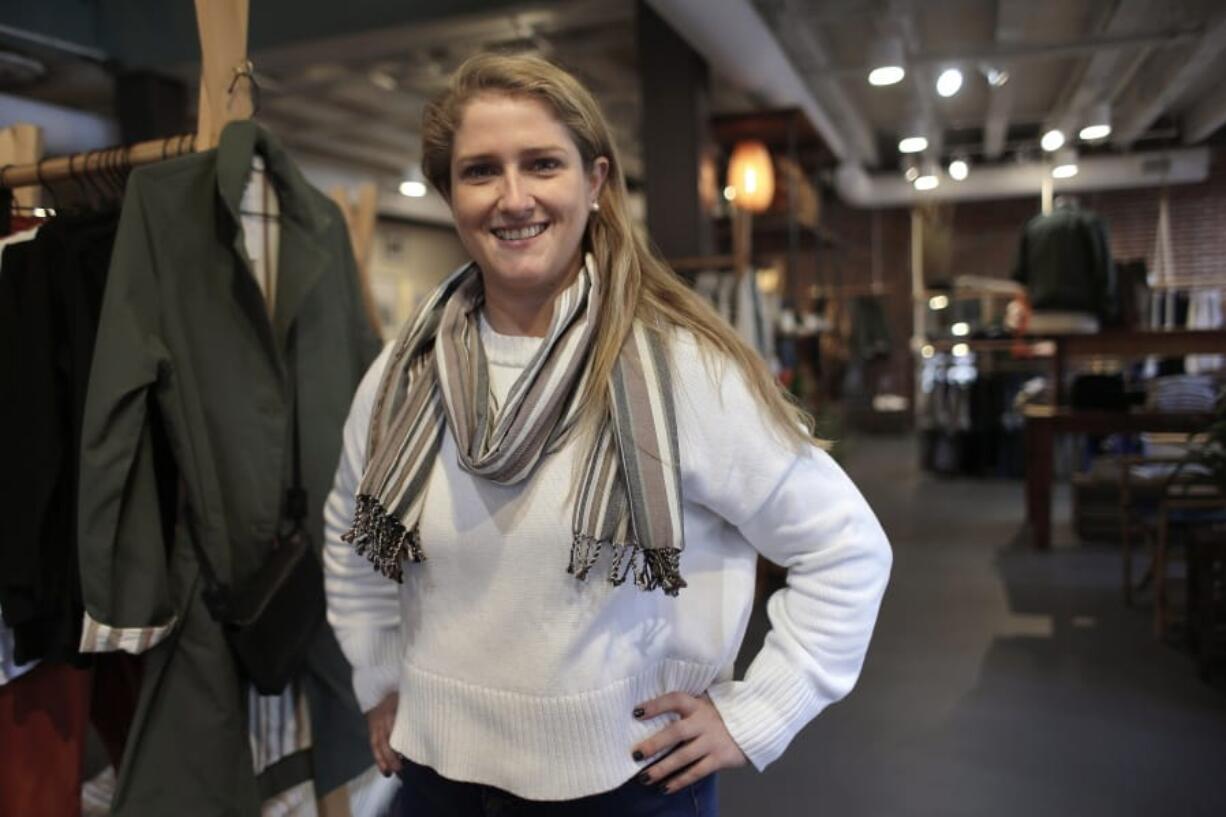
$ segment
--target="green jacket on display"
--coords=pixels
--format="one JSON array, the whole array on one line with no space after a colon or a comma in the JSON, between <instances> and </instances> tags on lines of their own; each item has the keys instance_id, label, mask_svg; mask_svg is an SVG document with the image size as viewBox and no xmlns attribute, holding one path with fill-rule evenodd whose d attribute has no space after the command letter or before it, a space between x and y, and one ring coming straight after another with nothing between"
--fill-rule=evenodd
<instances>
[{"instance_id":1,"label":"green jacket on display","mask_svg":"<svg viewBox=\"0 0 1226 817\"><path fill-rule=\"evenodd\" d=\"M1033 217L1024 225L1013 278L1027 286L1031 305L1037 310L1075 311L1093 314L1109 324L1119 312L1114 269L1105 225L1097 214L1075 207L1058 207L1050 213Z\"/></svg>"},{"instance_id":2,"label":"green jacket on display","mask_svg":"<svg viewBox=\"0 0 1226 817\"><path fill-rule=\"evenodd\" d=\"M290 466L291 432L290 378L296 377L300 406L302 472L309 499L307 523L318 549L322 542L322 509L340 453L341 433L353 392L379 346L363 314L347 228L334 204L308 184L275 139L250 121L226 127L217 149L140 168L130 175L104 299L89 384L82 437L79 518L80 572L86 612L82 651L123 650L146 655L141 695L119 776L113 811L116 816L255 817L261 808L249 742L246 693L219 627L203 606L201 573L188 536L196 538L223 581L241 581L262 562L277 525ZM352 694L351 673L330 627L321 626L300 683L309 701L314 786L320 796L372 765L364 721ZM239 204L256 152L263 158L281 205L277 292L272 318L246 257ZM165 435L183 497L174 519L167 519L166 487L155 465L156 441Z\"/></svg>"}]
</instances>

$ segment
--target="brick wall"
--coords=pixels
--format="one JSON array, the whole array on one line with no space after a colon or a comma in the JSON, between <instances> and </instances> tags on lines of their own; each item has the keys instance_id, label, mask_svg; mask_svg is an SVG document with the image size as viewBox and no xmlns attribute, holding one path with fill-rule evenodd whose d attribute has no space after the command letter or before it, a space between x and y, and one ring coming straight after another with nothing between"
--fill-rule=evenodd
<instances>
[{"instance_id":1,"label":"brick wall","mask_svg":"<svg viewBox=\"0 0 1226 817\"><path fill-rule=\"evenodd\" d=\"M1012 271L1021 227L1040 210L1039 197L986 201L939 206L935 221L946 233L939 258L925 258L928 283L963 274L1008 277ZM1180 279L1226 280L1226 148L1212 154L1209 178L1202 184L1169 187L1171 237L1176 271ZM878 211L880 246L877 253L881 278L887 286L886 306L892 328L894 351L889 362L889 378L910 394L914 368L908 346L912 325L910 290L910 215L907 209L893 208ZM1107 222L1113 255L1120 260L1151 257L1156 233L1160 187L1079 194L1082 206L1098 212ZM826 203L822 223L838 239L839 247L820 254L816 266L817 283L826 285L839 281L865 283L871 280L874 253L872 247L874 211L853 208L835 201Z\"/></svg>"}]
</instances>

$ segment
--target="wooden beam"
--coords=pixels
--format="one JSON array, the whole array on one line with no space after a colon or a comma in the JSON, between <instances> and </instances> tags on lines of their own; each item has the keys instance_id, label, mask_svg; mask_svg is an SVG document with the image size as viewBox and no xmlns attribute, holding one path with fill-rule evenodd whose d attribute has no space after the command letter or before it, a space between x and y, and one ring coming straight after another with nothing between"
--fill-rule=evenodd
<instances>
[{"instance_id":1,"label":"wooden beam","mask_svg":"<svg viewBox=\"0 0 1226 817\"><path fill-rule=\"evenodd\" d=\"M34 124L14 124L0 129L0 169L0 179L5 182L5 186L14 188L15 203L19 206L33 208L41 206L42 186L22 186L10 180L10 175L6 171L17 166L33 166L37 170L37 163L43 158L45 146L42 129ZM16 178L15 172L11 177Z\"/></svg>"},{"instance_id":2,"label":"wooden beam","mask_svg":"<svg viewBox=\"0 0 1226 817\"><path fill-rule=\"evenodd\" d=\"M370 181L358 186L356 202L351 199L349 191L345 187L338 185L329 189L329 195L339 208L345 220L349 233L357 270L359 288L366 317L376 337L382 338L382 330L370 283L369 263L373 250L373 243L377 214L377 186Z\"/></svg>"}]
</instances>

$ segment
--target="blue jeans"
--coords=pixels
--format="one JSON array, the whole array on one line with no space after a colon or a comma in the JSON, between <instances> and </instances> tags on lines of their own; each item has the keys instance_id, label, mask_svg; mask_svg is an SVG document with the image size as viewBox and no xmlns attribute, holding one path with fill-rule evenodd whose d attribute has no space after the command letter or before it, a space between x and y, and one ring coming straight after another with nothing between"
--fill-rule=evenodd
<instances>
[{"instance_id":1,"label":"blue jeans","mask_svg":"<svg viewBox=\"0 0 1226 817\"><path fill-rule=\"evenodd\" d=\"M448 780L426 766L404 760L400 776L403 784L392 812L397 817L718 817L716 775L711 775L680 791L666 795L633 779L616 789L604 793L567 801L539 801L527 800L491 786Z\"/></svg>"}]
</instances>

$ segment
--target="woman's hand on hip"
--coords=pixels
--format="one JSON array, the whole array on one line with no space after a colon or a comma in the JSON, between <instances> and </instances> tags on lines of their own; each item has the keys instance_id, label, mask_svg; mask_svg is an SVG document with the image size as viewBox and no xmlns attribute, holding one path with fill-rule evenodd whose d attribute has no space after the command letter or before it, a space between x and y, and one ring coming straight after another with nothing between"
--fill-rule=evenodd
<instances>
[{"instance_id":1,"label":"woman's hand on hip","mask_svg":"<svg viewBox=\"0 0 1226 817\"><path fill-rule=\"evenodd\" d=\"M717 709L706 695L698 696L678 692L665 695L643 704L633 713L637 719L646 720L671 712L677 713L680 717L650 738L634 747L632 753L634 760L640 761L666 751L673 750L639 775L638 780L645 785L658 785L666 793L672 793L693 783L720 769L740 767L747 763L747 759L728 731Z\"/></svg>"},{"instance_id":2,"label":"woman's hand on hip","mask_svg":"<svg viewBox=\"0 0 1226 817\"><path fill-rule=\"evenodd\" d=\"M389 776L400 771L402 766L400 757L390 746L389 740L394 725L398 702L398 693L392 692L366 714L371 748L377 767L384 776Z\"/></svg>"}]
</instances>

